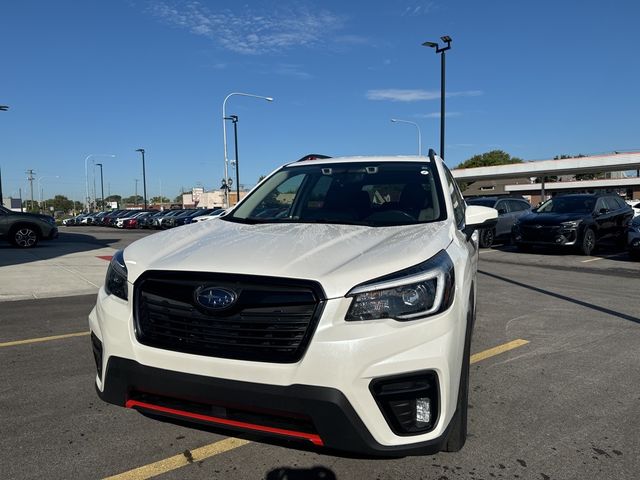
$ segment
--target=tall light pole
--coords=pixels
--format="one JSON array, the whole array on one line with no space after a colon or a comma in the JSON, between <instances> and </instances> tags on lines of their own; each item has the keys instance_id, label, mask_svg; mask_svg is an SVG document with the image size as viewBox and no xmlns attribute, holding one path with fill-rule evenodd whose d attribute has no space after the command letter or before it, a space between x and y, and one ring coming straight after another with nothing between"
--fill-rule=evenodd
<instances>
[{"instance_id":1,"label":"tall light pole","mask_svg":"<svg viewBox=\"0 0 640 480\"><path fill-rule=\"evenodd\" d=\"M99 166L101 171L100 179L101 181L101 195L102 211L106 210L105 209L104 189L103 176L103 164L101 163L96 163L96 166Z\"/></svg>"},{"instance_id":2,"label":"tall light pole","mask_svg":"<svg viewBox=\"0 0 640 480\"><path fill-rule=\"evenodd\" d=\"M145 162L145 150L144 148L140 148L136 150L136 152L140 152L142 157L143 175L143 182L144 204L144 209L147 210L147 202L146 183Z\"/></svg>"},{"instance_id":3,"label":"tall light pole","mask_svg":"<svg viewBox=\"0 0 640 480\"><path fill-rule=\"evenodd\" d=\"M138 207L137 206L138 204L137 195L137 185L139 181L139 179L134 179L135 184L134 191L134 206Z\"/></svg>"},{"instance_id":4,"label":"tall light pole","mask_svg":"<svg viewBox=\"0 0 640 480\"><path fill-rule=\"evenodd\" d=\"M403 123L412 125L416 127L418 135L418 155L421 156L421 149L422 145L421 136L421 130L419 126L416 122L405 120L392 118L391 121L393 123Z\"/></svg>"},{"instance_id":5,"label":"tall light pole","mask_svg":"<svg viewBox=\"0 0 640 480\"><path fill-rule=\"evenodd\" d=\"M225 117L225 120L230 120L233 122L234 130L234 135L235 157L236 182L236 204L239 202L240 198L239 168L238 149L238 140L237 131L238 115L230 115L229 117Z\"/></svg>"},{"instance_id":6,"label":"tall light pole","mask_svg":"<svg viewBox=\"0 0 640 480\"><path fill-rule=\"evenodd\" d=\"M109 157L113 158L116 156L112 154L90 154L85 157L85 181L86 197L86 201L87 211L91 210L90 209L89 183L88 180L88 162L89 158L96 157Z\"/></svg>"},{"instance_id":7,"label":"tall light pole","mask_svg":"<svg viewBox=\"0 0 640 480\"><path fill-rule=\"evenodd\" d=\"M256 98L265 100L271 103L275 98L240 92L232 92L226 96L223 102L222 109L223 131L224 162L224 184L228 186L228 156L227 151L226 128L226 103L228 99L232 96L242 96ZM229 208L228 195L228 188L225 188L225 208Z\"/></svg>"},{"instance_id":8,"label":"tall light pole","mask_svg":"<svg viewBox=\"0 0 640 480\"><path fill-rule=\"evenodd\" d=\"M440 157L444 160L445 126L445 52L450 49L452 40L450 36L442 36L441 40L446 43L446 46L440 47L438 43L432 42L425 42L421 45L436 49L435 50L436 54L441 54L441 101L440 124Z\"/></svg>"},{"instance_id":9,"label":"tall light pole","mask_svg":"<svg viewBox=\"0 0 640 480\"><path fill-rule=\"evenodd\" d=\"M3 198L2 185L1 170L0 173L0 206L4 205L3 204ZM0 111L7 111L9 108L9 106L4 105L0 105Z\"/></svg>"}]
</instances>

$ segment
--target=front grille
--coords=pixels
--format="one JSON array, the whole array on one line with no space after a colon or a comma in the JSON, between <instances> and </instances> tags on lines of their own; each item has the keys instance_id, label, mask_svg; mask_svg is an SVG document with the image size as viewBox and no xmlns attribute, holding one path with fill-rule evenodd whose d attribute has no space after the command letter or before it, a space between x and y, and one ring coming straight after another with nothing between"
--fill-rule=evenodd
<instances>
[{"instance_id":1,"label":"front grille","mask_svg":"<svg viewBox=\"0 0 640 480\"><path fill-rule=\"evenodd\" d=\"M534 226L524 225L520 227L523 240L528 241L554 242L556 237L559 233L560 227L556 226L547 226L543 225L539 226Z\"/></svg>"},{"instance_id":2,"label":"front grille","mask_svg":"<svg viewBox=\"0 0 640 480\"><path fill-rule=\"evenodd\" d=\"M214 274L198 272L175 272L149 271L136 281L134 301L136 335L139 342L145 345L180 352L215 357L281 363L291 363L300 360L306 349L315 329L323 307L324 294L318 283L308 281L228 274ZM237 302L227 310L215 312L200 306L195 300L195 291L202 287L215 287L233 290L237 295Z\"/></svg>"}]
</instances>

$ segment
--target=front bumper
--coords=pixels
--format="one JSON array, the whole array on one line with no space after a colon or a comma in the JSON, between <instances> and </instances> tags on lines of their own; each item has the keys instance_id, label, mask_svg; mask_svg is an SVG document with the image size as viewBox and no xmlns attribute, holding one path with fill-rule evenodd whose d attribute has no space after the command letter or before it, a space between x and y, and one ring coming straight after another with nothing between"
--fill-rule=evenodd
<instances>
[{"instance_id":1,"label":"front bumper","mask_svg":"<svg viewBox=\"0 0 640 480\"><path fill-rule=\"evenodd\" d=\"M244 411L264 410L281 412L283 416L304 417L313 428L303 430L317 435L320 443L309 438L301 437L317 445L362 454L384 455L427 454L439 451L447 437L449 424L455 412L464 344L467 304L459 300L468 297L458 292L450 309L436 316L413 322L384 321L345 322L344 318L350 304L350 298L328 299L311 342L301 360L295 363L285 364L228 359L176 352L142 345L136 339L131 303L108 295L101 288L96 306L89 316L90 329L101 345L96 382L98 393L105 401L142 410L153 414L226 428L272 433L263 429L218 422L188 414L195 410L179 406L180 402L196 402L196 410L203 404L214 409L221 405L232 405ZM437 379L438 409L434 427L426 433L403 435L395 434L370 389L372 382L378 379L425 371L433 372ZM160 399L160 403L143 399L153 394ZM129 298L133 298L133 286L129 284ZM175 405L179 407L166 409L167 404Z\"/></svg>"},{"instance_id":2,"label":"front bumper","mask_svg":"<svg viewBox=\"0 0 640 480\"><path fill-rule=\"evenodd\" d=\"M628 234L628 248L631 253L640 254L640 232L630 231Z\"/></svg>"},{"instance_id":3,"label":"front bumper","mask_svg":"<svg viewBox=\"0 0 640 480\"><path fill-rule=\"evenodd\" d=\"M112 356L106 366L104 391L96 390L102 400L116 405L139 410L143 412L171 420L194 422L213 429L220 428L243 432L267 433L281 438L308 441L317 446L369 455L393 456L416 454L431 454L440 451L446 438L448 431L436 438L407 446L385 446L378 443L371 435L344 394L337 389L310 385L277 386L207 377L145 366L132 360ZM246 412L242 420L230 418L226 412ZM195 412L199 409L193 405L206 405L210 407L208 414ZM170 391L172 396L169 400L161 395ZM265 425L264 417L271 418L271 425ZM283 424L283 420L288 418L293 427ZM273 419L280 422L274 427ZM246 420L254 417L255 423Z\"/></svg>"},{"instance_id":4,"label":"front bumper","mask_svg":"<svg viewBox=\"0 0 640 480\"><path fill-rule=\"evenodd\" d=\"M537 226L537 228L513 226L512 235L514 241L518 244L529 245L552 246L572 246L576 245L579 236L577 228L552 226Z\"/></svg>"},{"instance_id":5,"label":"front bumper","mask_svg":"<svg viewBox=\"0 0 640 480\"><path fill-rule=\"evenodd\" d=\"M59 234L58 228L57 227L53 227L46 238L50 240L58 238Z\"/></svg>"}]
</instances>

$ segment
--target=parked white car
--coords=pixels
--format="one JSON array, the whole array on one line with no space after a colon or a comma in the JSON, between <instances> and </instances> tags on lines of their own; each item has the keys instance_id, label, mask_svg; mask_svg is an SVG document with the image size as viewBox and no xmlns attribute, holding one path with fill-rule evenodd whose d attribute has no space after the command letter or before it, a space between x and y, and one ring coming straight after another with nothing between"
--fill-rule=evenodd
<instances>
[{"instance_id":1,"label":"parked white car","mask_svg":"<svg viewBox=\"0 0 640 480\"><path fill-rule=\"evenodd\" d=\"M202 222L210 220L216 218L218 218L227 212L227 210L223 209L219 209L215 211L208 215L204 215L196 217L192 220L192 223Z\"/></svg>"},{"instance_id":2,"label":"parked white car","mask_svg":"<svg viewBox=\"0 0 640 480\"><path fill-rule=\"evenodd\" d=\"M466 440L471 336L475 315L478 244L476 228L495 225L497 210L480 206L466 206L452 175L432 150L429 157L359 157L329 158L291 163L275 171L230 212L218 220L193 224L141 239L115 254L89 320L97 371L97 392L104 401L158 416L195 422L216 429L238 430L308 442L314 446L374 455L426 454L461 449Z\"/></svg>"}]
</instances>

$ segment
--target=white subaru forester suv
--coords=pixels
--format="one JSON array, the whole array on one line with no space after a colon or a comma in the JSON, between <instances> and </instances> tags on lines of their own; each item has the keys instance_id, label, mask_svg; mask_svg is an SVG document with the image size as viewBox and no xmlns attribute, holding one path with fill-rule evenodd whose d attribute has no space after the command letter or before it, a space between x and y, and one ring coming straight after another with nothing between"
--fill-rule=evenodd
<instances>
[{"instance_id":1,"label":"white subaru forester suv","mask_svg":"<svg viewBox=\"0 0 640 480\"><path fill-rule=\"evenodd\" d=\"M392 456L460 450L466 438L470 343L475 311L477 236L474 229L494 223L498 212L487 207L467 206L443 160L430 151L429 157L378 157L308 158L283 166L261 182L240 204L222 217L146 237L114 255L89 321L97 369L96 386L102 400L170 422L194 422L214 429L257 433L360 454Z\"/></svg>"}]
</instances>

